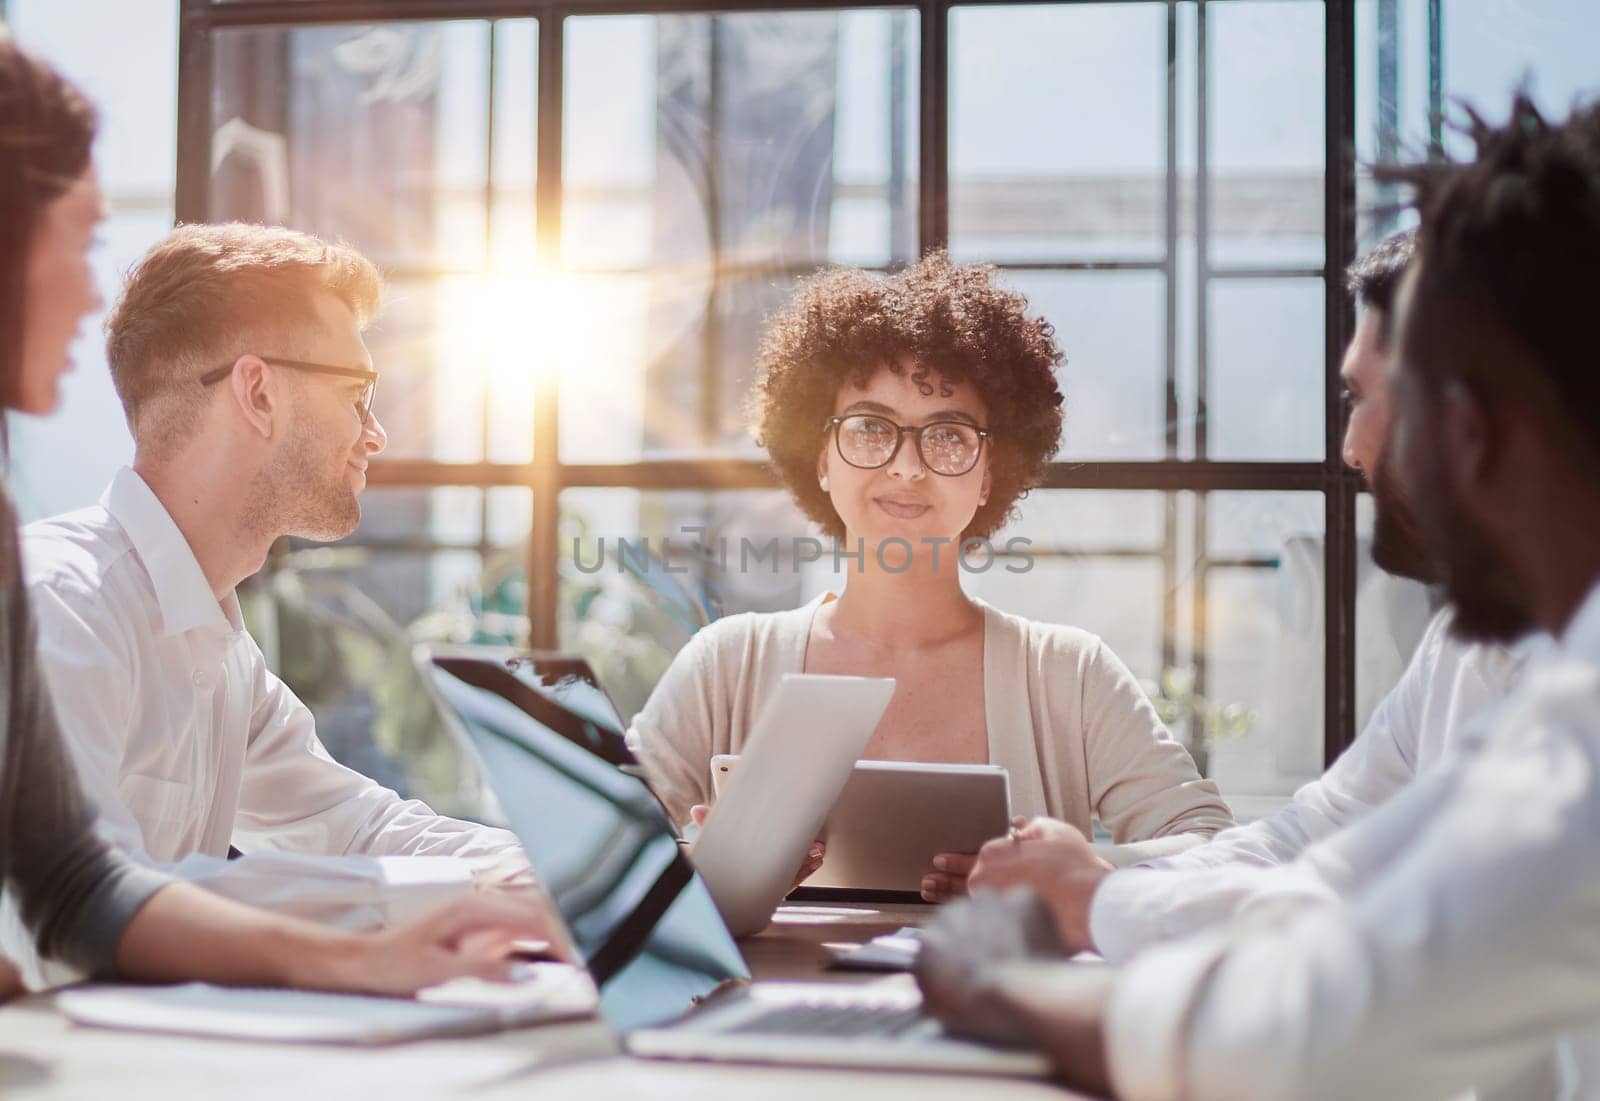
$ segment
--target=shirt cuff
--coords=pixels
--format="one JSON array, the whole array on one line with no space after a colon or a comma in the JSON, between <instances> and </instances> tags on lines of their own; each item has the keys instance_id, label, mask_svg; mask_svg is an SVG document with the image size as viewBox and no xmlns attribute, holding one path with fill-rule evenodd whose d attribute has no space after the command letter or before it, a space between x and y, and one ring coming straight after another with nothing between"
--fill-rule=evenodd
<instances>
[{"instance_id":1,"label":"shirt cuff","mask_svg":"<svg viewBox=\"0 0 1600 1101\"><path fill-rule=\"evenodd\" d=\"M462 858L438 856L382 856L374 858L378 865L385 923L391 926L401 924L427 913L455 898L461 897L473 891L473 876L469 862Z\"/></svg>"},{"instance_id":2,"label":"shirt cuff","mask_svg":"<svg viewBox=\"0 0 1600 1101\"><path fill-rule=\"evenodd\" d=\"M1220 960L1225 942L1221 936L1203 936L1148 951L1121 971L1108 1002L1105 1017L1105 1044L1109 1073L1117 1096L1127 1101L1151 1101L1183 1095L1189 1028L1195 1004L1210 973Z\"/></svg>"}]
</instances>

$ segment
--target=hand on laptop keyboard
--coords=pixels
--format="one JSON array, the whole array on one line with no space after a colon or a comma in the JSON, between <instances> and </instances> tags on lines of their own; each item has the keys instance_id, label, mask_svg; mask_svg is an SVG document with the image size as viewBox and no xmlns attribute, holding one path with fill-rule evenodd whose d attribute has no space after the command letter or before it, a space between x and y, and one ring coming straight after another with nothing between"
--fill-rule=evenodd
<instances>
[{"instance_id":1,"label":"hand on laptop keyboard","mask_svg":"<svg viewBox=\"0 0 1600 1101\"><path fill-rule=\"evenodd\" d=\"M925 1011L939 1019L951 1033L1014 1047L1025 1044L1028 1036L1022 1025L995 1002L988 979L1000 964L1037 959L1064 959L1067 954L1056 931L1050 911L1036 893L1020 888L1003 892L983 892L949 905L924 929L922 946L913 969L923 993Z\"/></svg>"}]
</instances>

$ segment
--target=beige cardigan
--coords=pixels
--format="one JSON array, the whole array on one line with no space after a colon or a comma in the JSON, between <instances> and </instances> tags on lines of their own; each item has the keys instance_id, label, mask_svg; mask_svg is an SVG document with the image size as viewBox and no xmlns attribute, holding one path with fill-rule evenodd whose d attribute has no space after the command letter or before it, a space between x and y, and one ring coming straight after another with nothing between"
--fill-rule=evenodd
<instances>
[{"instance_id":1,"label":"beige cardigan","mask_svg":"<svg viewBox=\"0 0 1600 1101\"><path fill-rule=\"evenodd\" d=\"M1098 637L1074 628L1031 621L985 605L984 678L989 761L1008 769L1013 813L1028 816L1046 814L1072 824L1088 835L1096 817L1119 844L1185 834L1184 843L1202 839L1234 823L1214 784L1199 777L1187 751L1168 733L1136 679ZM710 759L717 754L737 754L782 674L802 672L814 613L831 594L825 594L802 607L778 613L745 613L727 617L699 631L676 657L626 734L659 797L679 823L688 823L691 804L711 802ZM1182 847L1171 842L1120 853L1118 863Z\"/></svg>"}]
</instances>

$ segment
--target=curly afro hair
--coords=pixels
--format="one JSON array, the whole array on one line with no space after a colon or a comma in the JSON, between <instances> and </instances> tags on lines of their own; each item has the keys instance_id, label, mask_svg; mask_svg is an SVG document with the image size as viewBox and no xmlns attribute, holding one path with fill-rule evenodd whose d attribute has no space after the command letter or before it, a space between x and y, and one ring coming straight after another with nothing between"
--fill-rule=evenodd
<instances>
[{"instance_id":1,"label":"curly afro hair","mask_svg":"<svg viewBox=\"0 0 1600 1101\"><path fill-rule=\"evenodd\" d=\"M1028 316L1025 297L997 286L991 265L957 265L943 252L932 252L915 265L887 278L852 269L827 269L803 282L787 308L770 319L760 354L761 377L751 408L755 429L776 470L806 515L836 540L844 537L843 523L816 477L817 456L840 389L846 385L865 386L880 368L902 373L911 365L912 379L927 395L935 392L932 374L946 387L967 381L976 388L989 409L991 486L987 502L979 507L961 538L987 538L1012 517L1016 503L1041 480L1060 442L1064 401L1054 370L1064 359L1048 321Z\"/></svg>"}]
</instances>

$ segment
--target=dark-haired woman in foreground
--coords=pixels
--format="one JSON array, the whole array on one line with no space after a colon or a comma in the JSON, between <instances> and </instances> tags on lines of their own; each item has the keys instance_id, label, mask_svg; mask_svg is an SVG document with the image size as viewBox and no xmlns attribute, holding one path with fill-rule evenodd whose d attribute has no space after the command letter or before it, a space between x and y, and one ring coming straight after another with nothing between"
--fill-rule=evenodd
<instances>
[{"instance_id":1,"label":"dark-haired woman in foreground","mask_svg":"<svg viewBox=\"0 0 1600 1101\"><path fill-rule=\"evenodd\" d=\"M1062 397L1054 374L1061 357L1049 324L1027 316L1025 299L996 285L989 268L956 265L937 253L890 279L843 269L813 277L768 328L755 411L756 426L778 472L804 513L855 558L838 560L847 574L845 589L786 613L733 615L699 632L677 657L634 722L628 736L668 809L685 823L710 801L710 758L739 751L763 705L786 672L894 676L896 692L864 755L870 759L999 764L1009 771L1013 810L1020 816L1050 815L1088 833L1097 818L1120 843L1148 843L1128 854L1175 851L1232 824L1228 807L1161 723L1134 677L1104 643L1088 632L1009 615L964 593L957 551L962 540L988 538L1001 528L1026 490L1038 484L1060 440ZM963 891L972 856L942 853L923 881L923 896L940 900ZM821 866L818 847L800 877Z\"/></svg>"},{"instance_id":2,"label":"dark-haired woman in foreground","mask_svg":"<svg viewBox=\"0 0 1600 1101\"><path fill-rule=\"evenodd\" d=\"M283 985L402 994L461 975L504 977L511 938L546 936L540 913L510 900L473 899L402 927L371 935L350 935L257 911L128 863L101 844L67 758L33 653L33 628L22 584L14 510L0 482L0 880L44 953L95 975L154 980L199 979L228 984ZM20 412L45 415L58 405L58 377L69 367L68 348L83 318L101 305L87 259L105 208L90 158L96 118L86 99L49 67L20 51L0 31L0 405ZM0 957L0 1001L21 987L15 967Z\"/></svg>"}]
</instances>

